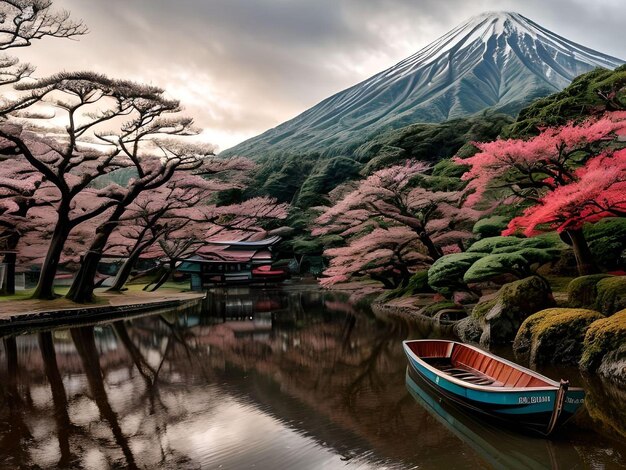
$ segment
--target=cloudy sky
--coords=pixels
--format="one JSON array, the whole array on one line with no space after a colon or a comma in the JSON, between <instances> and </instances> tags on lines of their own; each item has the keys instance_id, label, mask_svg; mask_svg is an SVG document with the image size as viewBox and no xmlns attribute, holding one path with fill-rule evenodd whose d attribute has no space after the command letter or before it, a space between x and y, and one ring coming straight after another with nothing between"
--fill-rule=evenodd
<instances>
[{"instance_id":1,"label":"cloudy sky","mask_svg":"<svg viewBox=\"0 0 626 470\"><path fill-rule=\"evenodd\" d=\"M173 96L181 100L187 110L204 129L203 138L224 149L293 117L321 100L390 66L410 55L473 15L492 10L517 11L560 35L605 53L626 59L626 35L623 24L626 13L626 0L414 0L55 0L55 6L69 10L89 26L90 34L75 41L49 39L19 51L20 58L36 64L38 77L58 71L87 69L162 86Z\"/></svg>"}]
</instances>

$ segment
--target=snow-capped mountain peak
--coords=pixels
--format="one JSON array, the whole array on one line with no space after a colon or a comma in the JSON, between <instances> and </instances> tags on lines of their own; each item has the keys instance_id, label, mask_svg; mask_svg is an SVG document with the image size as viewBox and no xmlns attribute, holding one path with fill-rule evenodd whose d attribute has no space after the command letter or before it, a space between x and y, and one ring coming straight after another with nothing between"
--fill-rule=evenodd
<instances>
[{"instance_id":1,"label":"snow-capped mountain peak","mask_svg":"<svg viewBox=\"0 0 626 470\"><path fill-rule=\"evenodd\" d=\"M565 88L573 78L596 67L615 68L625 62L576 43L554 33L518 13L510 12L488 12L471 18L401 62L348 89L338 93L281 125L228 150L223 154L261 155L273 150L294 152L315 151L337 153L383 129L396 128L416 122L439 122L476 113L488 108L514 114L531 100Z\"/></svg>"}]
</instances>

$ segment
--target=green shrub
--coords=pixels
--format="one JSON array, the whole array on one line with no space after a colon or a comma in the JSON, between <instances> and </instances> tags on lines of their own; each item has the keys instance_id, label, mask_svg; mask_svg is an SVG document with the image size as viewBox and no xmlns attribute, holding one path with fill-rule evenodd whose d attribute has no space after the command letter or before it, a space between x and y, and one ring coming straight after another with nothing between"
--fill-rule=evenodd
<instances>
[{"instance_id":1,"label":"green shrub","mask_svg":"<svg viewBox=\"0 0 626 470\"><path fill-rule=\"evenodd\" d=\"M406 287L399 287L383 294L379 297L379 301L383 302L402 297L411 296L422 293L432 293L434 292L428 284L428 271L418 271L410 278Z\"/></svg>"},{"instance_id":2,"label":"green shrub","mask_svg":"<svg viewBox=\"0 0 626 470\"><path fill-rule=\"evenodd\" d=\"M432 289L444 295L451 295L454 290L465 285L463 279L464 274L470 267L475 262L482 258L486 254L482 253L467 252L463 253L457 253L444 256L435 261L428 271L428 283Z\"/></svg>"},{"instance_id":3,"label":"green shrub","mask_svg":"<svg viewBox=\"0 0 626 470\"><path fill-rule=\"evenodd\" d=\"M516 237L502 236L496 236L479 240L470 246L467 251L468 252L489 253L487 254L493 253L495 249L512 246L519 246L521 239Z\"/></svg>"},{"instance_id":4,"label":"green shrub","mask_svg":"<svg viewBox=\"0 0 626 470\"><path fill-rule=\"evenodd\" d=\"M624 258L626 249L626 218L606 218L594 224L587 224L584 229L584 233L591 251L597 264L607 270L625 269L626 259Z\"/></svg>"},{"instance_id":5,"label":"green shrub","mask_svg":"<svg viewBox=\"0 0 626 470\"><path fill-rule=\"evenodd\" d=\"M503 274L511 274L520 277L525 277L530 271L527 260L518 253L508 253L504 254L498 254L488 255L476 261L464 274L463 279L465 283L473 283L482 282Z\"/></svg>"},{"instance_id":6,"label":"green shrub","mask_svg":"<svg viewBox=\"0 0 626 470\"><path fill-rule=\"evenodd\" d=\"M475 235L480 239L498 236L507 226L510 219L505 216L497 215L481 219L475 223L472 230Z\"/></svg>"},{"instance_id":7,"label":"green shrub","mask_svg":"<svg viewBox=\"0 0 626 470\"><path fill-rule=\"evenodd\" d=\"M433 166L432 172L432 176L441 177L460 178L463 174L469 170L469 165L460 165L454 162L450 159L443 159Z\"/></svg>"},{"instance_id":8,"label":"green shrub","mask_svg":"<svg viewBox=\"0 0 626 470\"><path fill-rule=\"evenodd\" d=\"M322 160L315 166L310 174L302 184L297 198L295 202L295 206L306 208L325 204L327 201L325 195L340 184L349 179L358 177L361 166L358 162L349 158L340 156L326 160Z\"/></svg>"}]
</instances>

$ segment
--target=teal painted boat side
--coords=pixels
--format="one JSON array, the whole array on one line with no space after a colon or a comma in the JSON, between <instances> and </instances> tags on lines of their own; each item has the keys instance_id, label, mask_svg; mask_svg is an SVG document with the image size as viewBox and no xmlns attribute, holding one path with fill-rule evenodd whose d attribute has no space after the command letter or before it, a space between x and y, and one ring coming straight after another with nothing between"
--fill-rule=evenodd
<instances>
[{"instance_id":1,"label":"teal painted boat side","mask_svg":"<svg viewBox=\"0 0 626 470\"><path fill-rule=\"evenodd\" d=\"M423 376L438 387L461 398L487 405L495 405L499 413L515 415L516 414L527 414L551 412L554 406L554 402L557 390L515 391L482 391L460 386L442 376L437 374L425 367L419 362L408 356L411 365Z\"/></svg>"}]
</instances>

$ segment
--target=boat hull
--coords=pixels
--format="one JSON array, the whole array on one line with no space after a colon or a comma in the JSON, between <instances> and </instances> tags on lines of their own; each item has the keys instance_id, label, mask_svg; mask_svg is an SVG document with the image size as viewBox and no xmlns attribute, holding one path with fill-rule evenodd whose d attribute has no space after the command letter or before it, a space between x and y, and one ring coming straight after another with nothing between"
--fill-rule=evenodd
<instances>
[{"instance_id":1,"label":"boat hull","mask_svg":"<svg viewBox=\"0 0 626 470\"><path fill-rule=\"evenodd\" d=\"M423 378L425 382L447 398L473 411L526 428L544 435L549 434L548 429L557 398L558 388L550 389L489 390L472 388L461 385L447 378L444 374L435 372L421 361L415 359L405 343L405 350L411 367ZM574 415L584 402L584 391L580 389L567 390L561 413L553 429L561 425Z\"/></svg>"}]
</instances>

